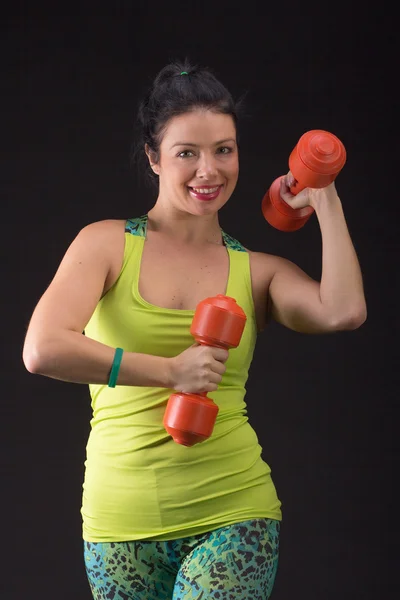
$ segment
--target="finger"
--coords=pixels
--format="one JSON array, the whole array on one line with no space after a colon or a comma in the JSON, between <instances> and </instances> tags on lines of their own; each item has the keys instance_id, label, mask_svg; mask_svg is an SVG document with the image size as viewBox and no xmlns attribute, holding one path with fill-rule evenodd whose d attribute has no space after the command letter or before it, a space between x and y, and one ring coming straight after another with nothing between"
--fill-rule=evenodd
<instances>
[{"instance_id":1,"label":"finger","mask_svg":"<svg viewBox=\"0 0 400 600\"><path fill-rule=\"evenodd\" d=\"M294 197L294 196L291 192L289 187L287 186L285 177L284 176L281 180L280 185L280 195L283 200L288 203L292 203L291 202Z\"/></svg>"},{"instance_id":2,"label":"finger","mask_svg":"<svg viewBox=\"0 0 400 600\"><path fill-rule=\"evenodd\" d=\"M226 371L226 367L222 362L216 361L215 361L212 367L213 372L217 373L217 374L222 376Z\"/></svg>"},{"instance_id":3,"label":"finger","mask_svg":"<svg viewBox=\"0 0 400 600\"><path fill-rule=\"evenodd\" d=\"M296 180L291 171L289 170L287 174L283 177L283 179L287 188L290 188L296 184Z\"/></svg>"},{"instance_id":4,"label":"finger","mask_svg":"<svg viewBox=\"0 0 400 600\"><path fill-rule=\"evenodd\" d=\"M296 195L291 195L288 199L284 198L285 201L289 204L291 208L296 209L302 208L309 205L309 192L307 188L300 192Z\"/></svg>"},{"instance_id":5,"label":"finger","mask_svg":"<svg viewBox=\"0 0 400 600\"><path fill-rule=\"evenodd\" d=\"M221 383L222 379L222 375L217 373L211 373L209 377L210 382L211 382L216 385L218 385Z\"/></svg>"},{"instance_id":6,"label":"finger","mask_svg":"<svg viewBox=\"0 0 400 600\"><path fill-rule=\"evenodd\" d=\"M205 390L203 391L208 392L213 392L218 390L218 385L216 384L211 383L207 385Z\"/></svg>"},{"instance_id":7,"label":"finger","mask_svg":"<svg viewBox=\"0 0 400 600\"><path fill-rule=\"evenodd\" d=\"M309 190L310 189L306 188L305 189L301 191L295 196L295 201L291 204L297 206L302 207L309 204Z\"/></svg>"},{"instance_id":8,"label":"finger","mask_svg":"<svg viewBox=\"0 0 400 600\"><path fill-rule=\"evenodd\" d=\"M283 176L280 181L280 192L284 194L289 192L289 187L287 183L287 175L285 176Z\"/></svg>"},{"instance_id":9,"label":"finger","mask_svg":"<svg viewBox=\"0 0 400 600\"><path fill-rule=\"evenodd\" d=\"M287 176L287 183L290 188L294 186L298 183L296 179L293 174L292 174L290 170Z\"/></svg>"},{"instance_id":10,"label":"finger","mask_svg":"<svg viewBox=\"0 0 400 600\"><path fill-rule=\"evenodd\" d=\"M222 362L225 362L228 358L230 353L226 350L221 348L213 348L212 350L212 354L215 360Z\"/></svg>"}]
</instances>

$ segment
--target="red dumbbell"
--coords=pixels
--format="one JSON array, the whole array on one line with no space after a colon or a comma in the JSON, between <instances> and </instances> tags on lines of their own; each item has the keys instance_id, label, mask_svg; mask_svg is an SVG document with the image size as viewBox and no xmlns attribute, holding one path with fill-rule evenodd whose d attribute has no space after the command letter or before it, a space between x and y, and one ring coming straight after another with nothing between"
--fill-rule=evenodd
<instances>
[{"instance_id":1,"label":"red dumbbell","mask_svg":"<svg viewBox=\"0 0 400 600\"><path fill-rule=\"evenodd\" d=\"M296 181L295 185L290 188L291 194L297 194L306 187L317 188L325 187L334 181L346 162L346 151L342 142L332 133L322 130L311 130L302 135L289 157L289 168ZM311 206L295 209L288 205L280 196L280 182L283 175L273 182L262 200L262 212L269 224L282 231L294 231L300 229L308 220L314 211Z\"/></svg>"},{"instance_id":2,"label":"red dumbbell","mask_svg":"<svg viewBox=\"0 0 400 600\"><path fill-rule=\"evenodd\" d=\"M239 344L247 319L246 314L233 298L219 294L217 296L205 299L198 304L193 319L190 332L199 344L207 345L227 349L236 348ZM185 446L192 446L207 439L211 436L219 409L215 402L204 393L197 394L178 392L169 397L163 421L164 427L176 442Z\"/></svg>"}]
</instances>

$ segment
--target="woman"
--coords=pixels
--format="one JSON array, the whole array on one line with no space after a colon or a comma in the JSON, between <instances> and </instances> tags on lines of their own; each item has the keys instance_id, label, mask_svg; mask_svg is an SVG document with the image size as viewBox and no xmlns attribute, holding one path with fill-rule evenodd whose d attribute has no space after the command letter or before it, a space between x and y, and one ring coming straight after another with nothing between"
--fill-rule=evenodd
<instances>
[{"instance_id":1,"label":"woman","mask_svg":"<svg viewBox=\"0 0 400 600\"><path fill-rule=\"evenodd\" d=\"M315 281L289 260L249 250L221 229L218 214L235 189L238 177L237 108L229 92L210 70L172 62L160 71L140 107L139 115L149 170L158 181L158 197L150 212L130 219L95 222L83 228L69 246L53 280L35 308L28 329L22 355L28 371L67 381L90 384L93 414L88 444L82 506L85 563L93 598L160 599L240 598L269 599L274 583L278 561L281 505L255 432L246 418L245 387L257 337L270 317L289 328L306 334L356 329L367 319L361 272L334 183L323 189L306 189L295 197L288 190L294 181L290 171L281 183L281 197L293 207L313 206L320 225L323 244L321 281ZM233 297L246 313L246 325L238 348L229 351L194 344L189 328L199 301L221 293ZM175 443L162 425L166 404L173 390L196 393L208 391L220 409L211 438L190 448Z\"/></svg>"}]
</instances>

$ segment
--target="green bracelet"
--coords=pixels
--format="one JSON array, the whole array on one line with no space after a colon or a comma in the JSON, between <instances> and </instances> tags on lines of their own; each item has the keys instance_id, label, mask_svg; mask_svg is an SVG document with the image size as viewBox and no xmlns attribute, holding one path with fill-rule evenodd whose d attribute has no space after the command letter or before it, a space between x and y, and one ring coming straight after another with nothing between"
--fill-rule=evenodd
<instances>
[{"instance_id":1,"label":"green bracelet","mask_svg":"<svg viewBox=\"0 0 400 600\"><path fill-rule=\"evenodd\" d=\"M115 388L120 368L122 358L124 350L121 348L116 348L115 351L114 358L110 374L108 383L108 387L113 388Z\"/></svg>"}]
</instances>

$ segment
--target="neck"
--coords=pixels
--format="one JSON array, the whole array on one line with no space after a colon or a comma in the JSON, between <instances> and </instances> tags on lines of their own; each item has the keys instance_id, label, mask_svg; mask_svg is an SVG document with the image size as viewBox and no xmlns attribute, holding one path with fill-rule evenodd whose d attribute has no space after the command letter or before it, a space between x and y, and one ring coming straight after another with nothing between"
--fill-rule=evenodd
<instances>
[{"instance_id":1,"label":"neck","mask_svg":"<svg viewBox=\"0 0 400 600\"><path fill-rule=\"evenodd\" d=\"M158 232L172 239L178 243L195 246L212 243L222 245L222 236L218 218L218 213L214 213L209 215L195 215L182 211L177 210L172 207L165 208L157 203L148 213L148 225L150 230Z\"/></svg>"}]
</instances>

